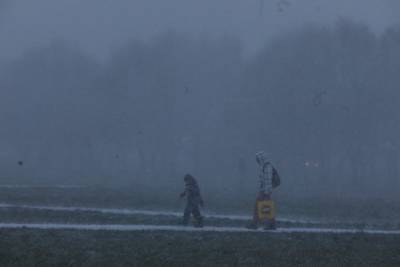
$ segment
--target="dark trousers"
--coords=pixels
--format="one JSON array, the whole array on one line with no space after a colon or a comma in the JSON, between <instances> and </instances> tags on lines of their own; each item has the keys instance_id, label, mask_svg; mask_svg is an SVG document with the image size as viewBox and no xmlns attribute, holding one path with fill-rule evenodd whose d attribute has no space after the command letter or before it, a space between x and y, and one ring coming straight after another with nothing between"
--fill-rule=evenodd
<instances>
[{"instance_id":1,"label":"dark trousers","mask_svg":"<svg viewBox=\"0 0 400 267\"><path fill-rule=\"evenodd\" d=\"M201 225L203 220L201 215L200 213L199 206L195 204L191 203L187 203L186 207L185 207L183 219L183 224L186 225L189 223L190 217L193 213L193 216L199 225Z\"/></svg>"}]
</instances>

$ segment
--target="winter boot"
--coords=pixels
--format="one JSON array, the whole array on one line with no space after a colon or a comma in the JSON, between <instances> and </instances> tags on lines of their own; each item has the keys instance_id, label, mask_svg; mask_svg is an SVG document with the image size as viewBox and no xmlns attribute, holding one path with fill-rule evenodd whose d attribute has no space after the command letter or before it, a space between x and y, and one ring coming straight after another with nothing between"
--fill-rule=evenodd
<instances>
[{"instance_id":1,"label":"winter boot","mask_svg":"<svg viewBox=\"0 0 400 267\"><path fill-rule=\"evenodd\" d=\"M276 230L276 225L275 220L270 220L272 221L267 221L264 227L264 230Z\"/></svg>"},{"instance_id":2,"label":"winter boot","mask_svg":"<svg viewBox=\"0 0 400 267\"><path fill-rule=\"evenodd\" d=\"M195 224L194 227L199 228L205 227L204 226L203 218L201 217L199 218L198 219Z\"/></svg>"}]
</instances>

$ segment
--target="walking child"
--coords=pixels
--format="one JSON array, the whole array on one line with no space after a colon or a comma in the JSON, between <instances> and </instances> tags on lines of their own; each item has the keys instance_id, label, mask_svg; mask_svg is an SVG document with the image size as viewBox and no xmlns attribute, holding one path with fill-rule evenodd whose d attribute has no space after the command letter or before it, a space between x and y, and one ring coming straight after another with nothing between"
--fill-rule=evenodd
<instances>
[{"instance_id":1,"label":"walking child","mask_svg":"<svg viewBox=\"0 0 400 267\"><path fill-rule=\"evenodd\" d=\"M187 226L190 220L192 214L196 221L195 226L198 227L203 227L203 218L201 215L199 207L203 207L204 203L200 193L200 189L197 182L193 176L187 173L184 177L185 188L184 192L180 194L180 198L186 197L187 201L183 217L183 225Z\"/></svg>"}]
</instances>

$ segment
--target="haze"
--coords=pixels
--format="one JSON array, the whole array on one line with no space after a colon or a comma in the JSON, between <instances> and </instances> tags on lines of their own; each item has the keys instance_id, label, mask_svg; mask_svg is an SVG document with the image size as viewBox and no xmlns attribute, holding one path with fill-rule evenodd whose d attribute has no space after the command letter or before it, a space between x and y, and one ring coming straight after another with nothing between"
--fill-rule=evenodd
<instances>
[{"instance_id":1,"label":"haze","mask_svg":"<svg viewBox=\"0 0 400 267\"><path fill-rule=\"evenodd\" d=\"M206 194L232 196L254 191L257 185L257 167L253 155L259 150L265 150L282 174L281 194L383 195L394 197L398 196L400 147L399 106L400 29L397 25L400 6L396 0L293 0L281 1L265 0L262 7L260 0L148 0L144 1L118 0L16 0L0 2L0 90L0 178L2 183L35 183L152 186L158 189L181 188L183 175L188 172L199 178Z\"/></svg>"},{"instance_id":2,"label":"haze","mask_svg":"<svg viewBox=\"0 0 400 267\"><path fill-rule=\"evenodd\" d=\"M143 0L119 0L115 1L105 0L34 0L18 0L8 1L2 0L2 24L0 28L0 40L2 47L0 58L5 59L21 54L27 48L43 45L54 39L66 40L77 45L99 58L103 59L109 55L111 50L122 45L127 41L133 39L147 39L166 30L174 30L194 34L201 34L217 36L228 33L238 35L252 52L263 44L273 35L289 29L295 28L307 22L330 23L340 17L349 17L356 21L362 21L368 24L376 31L380 31L397 20L397 15L400 11L398 1L394 0L306 0L286 1L289 5L279 4L283 0L219 0L215 1L175 0L168 1L158 0L147 1ZM262 10L259 3L264 2Z\"/></svg>"}]
</instances>

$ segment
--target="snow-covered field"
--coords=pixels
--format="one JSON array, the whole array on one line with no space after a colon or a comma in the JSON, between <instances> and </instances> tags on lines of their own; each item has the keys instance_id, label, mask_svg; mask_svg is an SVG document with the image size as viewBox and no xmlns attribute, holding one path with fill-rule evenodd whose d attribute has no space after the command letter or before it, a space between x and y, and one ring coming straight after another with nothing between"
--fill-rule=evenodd
<instances>
[{"instance_id":1,"label":"snow-covered field","mask_svg":"<svg viewBox=\"0 0 400 267\"><path fill-rule=\"evenodd\" d=\"M43 210L56 211L79 212L98 212L108 214L133 215L160 216L168 216L181 217L183 213L179 212L158 210L132 209L120 208L104 208L82 207L70 207L56 206L34 205L23 205L4 203L0 203L0 208L19 208L24 209ZM232 220L247 221L251 220L251 216L246 215L232 214L226 214L204 213L204 218L225 219ZM282 222L299 223L321 224L325 221L317 220L300 218L298 219L294 218L280 217L277 219Z\"/></svg>"},{"instance_id":2,"label":"snow-covered field","mask_svg":"<svg viewBox=\"0 0 400 267\"><path fill-rule=\"evenodd\" d=\"M19 184L0 184L0 188L15 189L27 189L44 188L63 189L72 189L87 188L87 186L79 185L37 185Z\"/></svg>"},{"instance_id":3,"label":"snow-covered field","mask_svg":"<svg viewBox=\"0 0 400 267\"><path fill-rule=\"evenodd\" d=\"M105 214L128 215L160 216L166 216L181 217L183 212L179 212L164 210L132 209L126 208L98 208L92 207L60 206L38 205L13 204L11 203L0 203L0 208L14 209L40 210L47 211L79 212L96 212ZM310 224L314 225L316 224L320 225L329 224L351 224L364 223L356 220L344 220L344 221L324 219L319 220L304 217L296 218L295 216L289 217L277 216L277 222L287 223ZM204 217L210 219L217 219L241 221L250 221L252 216L240 214L219 214L211 212L204 213ZM374 222L374 225L379 225L379 222Z\"/></svg>"},{"instance_id":4,"label":"snow-covered field","mask_svg":"<svg viewBox=\"0 0 400 267\"><path fill-rule=\"evenodd\" d=\"M171 231L196 231L219 232L252 232L244 227L251 219L250 214L240 214L218 213L206 210L202 213L206 219L206 227L201 229L176 225L182 216L182 211L163 209L147 209L103 207L98 203L99 207L78 203L70 206L60 203L53 205L48 203L55 203L50 201L44 204L24 204L20 202L8 201L3 198L3 202L0 202L0 211L4 216L0 218L0 228L24 228L57 229L108 230L141 231L148 230ZM382 220L366 221L343 219L345 220L300 216L283 216L278 214L277 220L279 228L274 233L327 233L350 234L358 233L398 235L400 231L400 224L395 221ZM18 192L17 196L24 202L28 203L26 197L43 192L52 198L67 194L72 190L85 188L78 194L86 194L87 188L73 185L43 186L15 185L0 185L0 188L6 188L7 192ZM67 220L72 217L76 220Z\"/></svg>"},{"instance_id":5,"label":"snow-covered field","mask_svg":"<svg viewBox=\"0 0 400 267\"><path fill-rule=\"evenodd\" d=\"M78 230L94 230L117 231L166 231L191 232L195 231L202 232L257 232L280 233L313 233L346 234L357 234L380 235L400 235L400 230L370 230L348 229L322 228L278 228L275 230L269 231L257 230L253 230L242 227L205 227L201 228L169 225L131 225L109 224L52 224L40 223L42 224L34 223L0 223L0 228L6 229L9 228L49 229Z\"/></svg>"},{"instance_id":6,"label":"snow-covered field","mask_svg":"<svg viewBox=\"0 0 400 267\"><path fill-rule=\"evenodd\" d=\"M0 228L22 228L45 229L64 229L87 230L133 231L195 231L218 232L254 232L254 230L247 229L244 227L237 227L209 226L202 228L186 227L174 225L156 225L134 224L94 224L34 223L0 223ZM107 214L130 215L159 216L167 216L182 217L181 213L169 211L165 211L132 209L104 208L78 207L47 206L35 205L21 205L5 203L0 203L0 209L19 209L70 212L68 213L81 212L97 212ZM285 222L307 224L319 224L323 227L293 227L278 228L274 233L322 233L345 234L354 234L358 233L371 234L400 235L400 230L370 229L364 229L345 227L347 228L334 228L327 226L323 228L324 221L298 219L278 218L278 222ZM246 221L249 221L252 217L243 215L211 214L205 214L205 218Z\"/></svg>"},{"instance_id":7,"label":"snow-covered field","mask_svg":"<svg viewBox=\"0 0 400 267\"><path fill-rule=\"evenodd\" d=\"M246 215L246 209L233 209L203 210L206 226L202 228L181 225L183 203L175 206L158 199L133 194L128 190L125 195L108 189L79 188L59 186L53 187L10 187L1 188L0 199L0 266L7 266L50 266L101 266L113 266L117 263L123 266L185 266L181 263L189 263L194 266L198 263L202 266L263 266L264 262L272 266L299 266L302 261L307 266L399 266L400 224L395 220L391 220L385 216L377 216L375 222L371 216L360 217L354 216L345 217L335 216L320 216L307 206L302 210L290 206L285 213L278 213L276 230L270 231L246 229L246 225L251 219L251 209Z\"/></svg>"}]
</instances>

